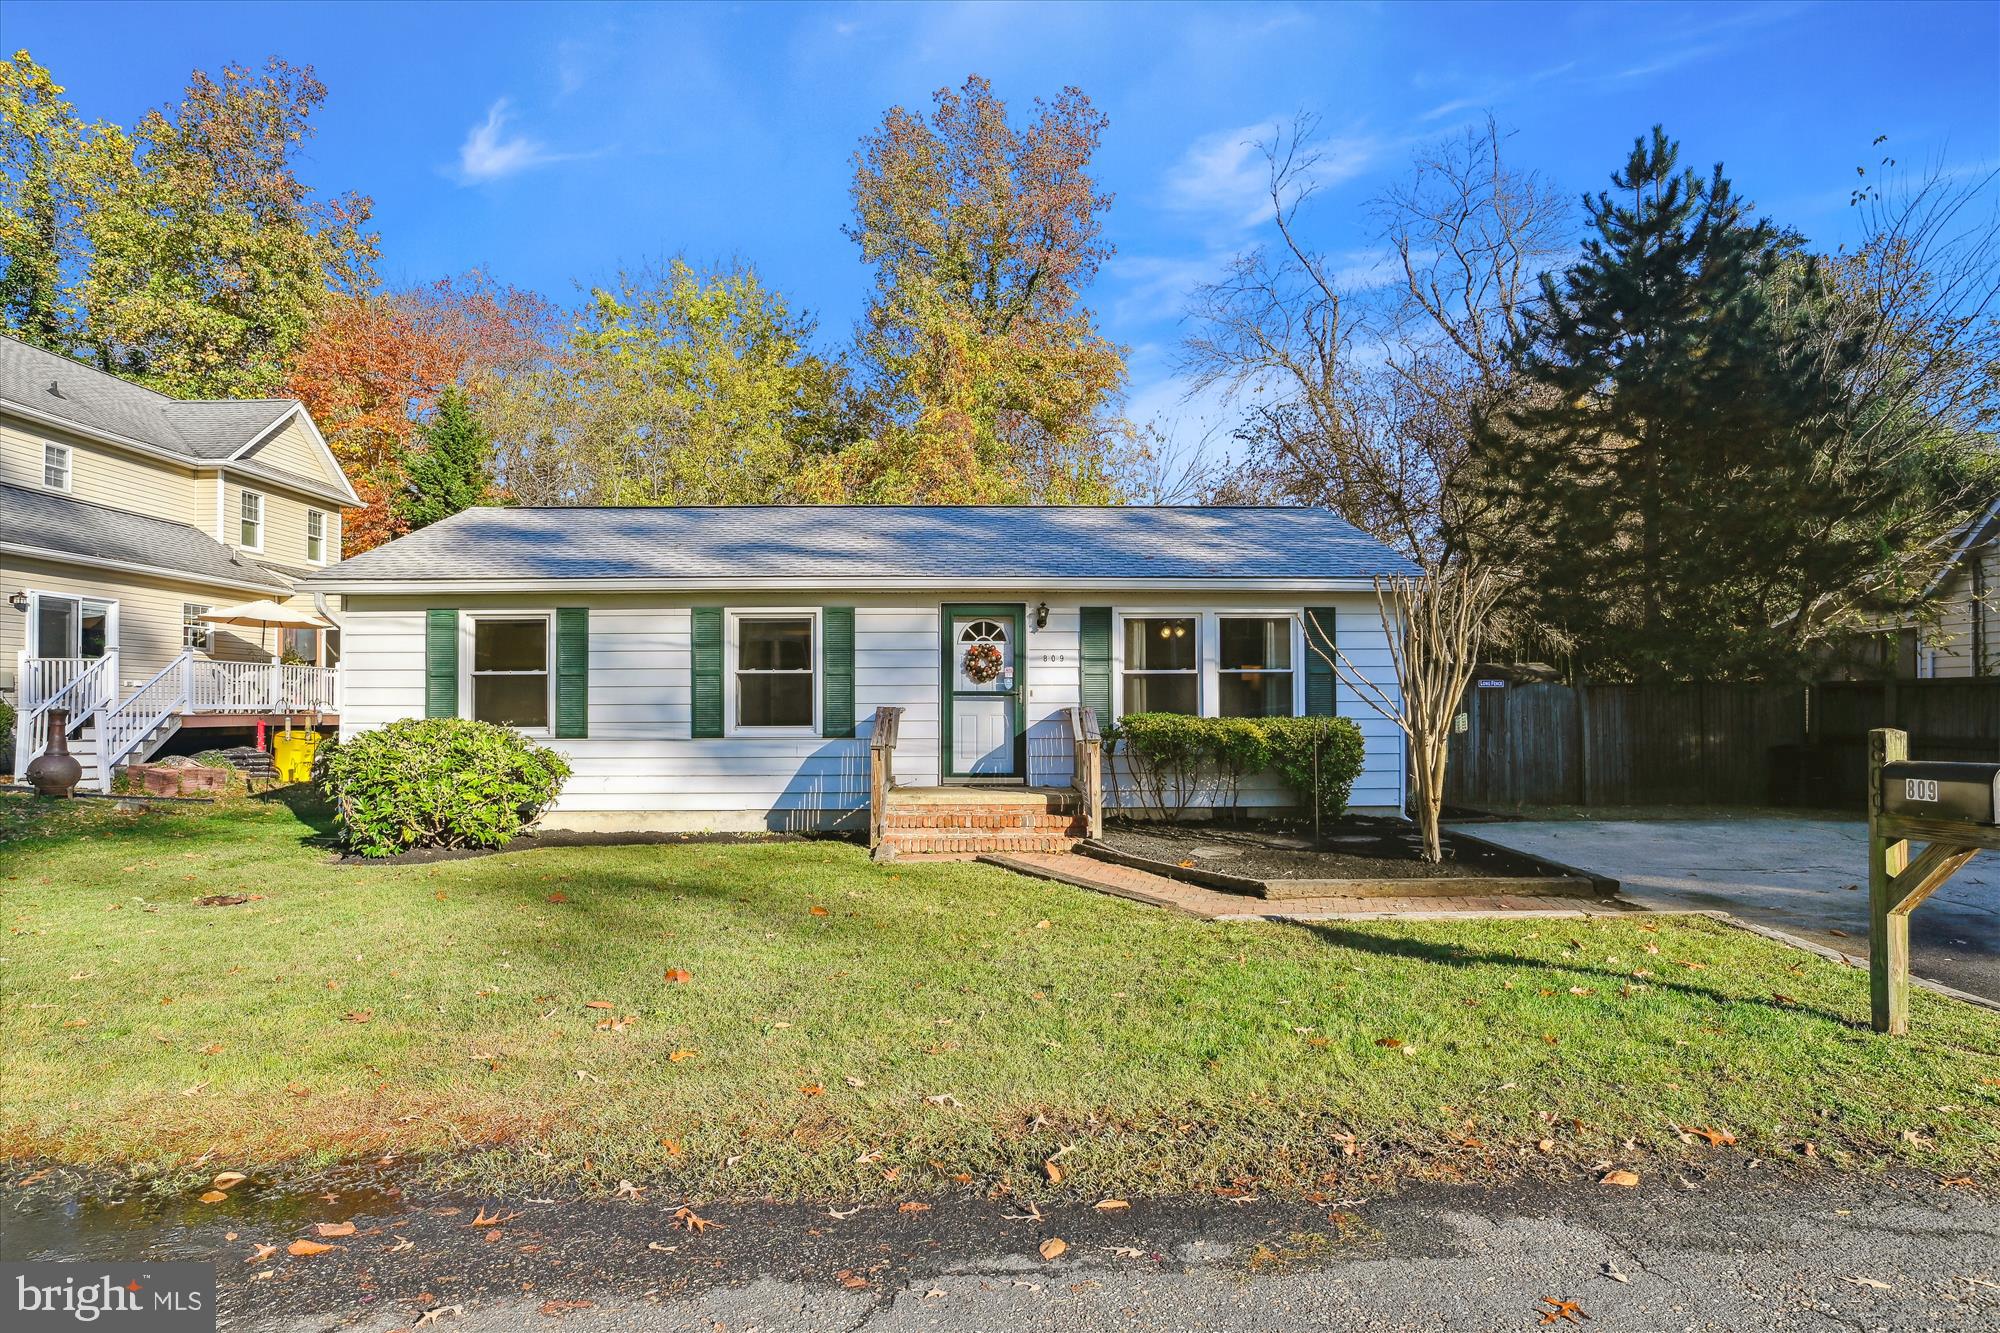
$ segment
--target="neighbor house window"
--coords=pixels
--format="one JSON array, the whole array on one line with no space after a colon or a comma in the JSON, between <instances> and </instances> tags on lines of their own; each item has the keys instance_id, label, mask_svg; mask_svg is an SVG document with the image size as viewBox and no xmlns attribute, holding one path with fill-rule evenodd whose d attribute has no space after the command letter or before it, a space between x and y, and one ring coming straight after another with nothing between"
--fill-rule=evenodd
<instances>
[{"instance_id":1,"label":"neighbor house window","mask_svg":"<svg viewBox=\"0 0 2000 1333\"><path fill-rule=\"evenodd\" d=\"M734 701L736 726L743 728L776 728L810 730L815 724L815 619L809 614L741 615L735 619Z\"/></svg>"},{"instance_id":2,"label":"neighbor house window","mask_svg":"<svg viewBox=\"0 0 2000 1333\"><path fill-rule=\"evenodd\" d=\"M1219 622L1218 683L1218 715L1225 717L1268 717L1291 716L1294 712L1293 637L1294 622L1288 617L1222 617Z\"/></svg>"},{"instance_id":3,"label":"neighbor house window","mask_svg":"<svg viewBox=\"0 0 2000 1333\"><path fill-rule=\"evenodd\" d=\"M324 562L325 540L325 513L315 509L308 509L306 515L306 555L308 562L317 564Z\"/></svg>"},{"instance_id":4,"label":"neighbor house window","mask_svg":"<svg viewBox=\"0 0 2000 1333\"><path fill-rule=\"evenodd\" d=\"M183 639L185 647L205 652L212 651L213 625L199 618L211 609L206 604L183 604Z\"/></svg>"},{"instance_id":5,"label":"neighbor house window","mask_svg":"<svg viewBox=\"0 0 2000 1333\"><path fill-rule=\"evenodd\" d=\"M1191 714L1199 713L1199 621L1195 616L1129 618L1124 621L1124 642L1122 714L1152 712Z\"/></svg>"},{"instance_id":6,"label":"neighbor house window","mask_svg":"<svg viewBox=\"0 0 2000 1333\"><path fill-rule=\"evenodd\" d=\"M44 442L44 483L47 488L65 492L71 490L72 468L72 451L68 446L52 442Z\"/></svg>"},{"instance_id":7,"label":"neighbor house window","mask_svg":"<svg viewBox=\"0 0 2000 1333\"><path fill-rule=\"evenodd\" d=\"M471 678L471 711L476 720L525 729L547 729L550 716L550 625L545 617L493 617L474 620Z\"/></svg>"},{"instance_id":8,"label":"neighbor house window","mask_svg":"<svg viewBox=\"0 0 2000 1333\"><path fill-rule=\"evenodd\" d=\"M240 545L253 551L262 550L264 531L264 497L257 492L245 491L240 494Z\"/></svg>"}]
</instances>

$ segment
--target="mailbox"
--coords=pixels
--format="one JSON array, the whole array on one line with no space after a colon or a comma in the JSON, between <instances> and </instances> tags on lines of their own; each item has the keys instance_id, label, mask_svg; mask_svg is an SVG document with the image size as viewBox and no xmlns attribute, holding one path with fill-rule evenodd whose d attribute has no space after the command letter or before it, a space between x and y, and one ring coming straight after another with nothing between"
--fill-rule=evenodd
<instances>
[{"instance_id":1,"label":"mailbox","mask_svg":"<svg viewBox=\"0 0 2000 1333\"><path fill-rule=\"evenodd\" d=\"M1884 764L1880 771L1882 807L1887 814L1910 817L1953 820L1987 826L2000 825L2000 764L1961 762L1929 762L1907 761Z\"/></svg>"}]
</instances>

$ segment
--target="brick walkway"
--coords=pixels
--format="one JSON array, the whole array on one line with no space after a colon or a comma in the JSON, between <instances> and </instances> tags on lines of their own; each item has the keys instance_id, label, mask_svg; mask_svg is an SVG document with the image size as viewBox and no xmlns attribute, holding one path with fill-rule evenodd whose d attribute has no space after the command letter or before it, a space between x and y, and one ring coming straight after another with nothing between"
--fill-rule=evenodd
<instances>
[{"instance_id":1,"label":"brick walkway","mask_svg":"<svg viewBox=\"0 0 2000 1333\"><path fill-rule=\"evenodd\" d=\"M1337 897L1270 900L1218 891L1074 853L992 853L978 858L1014 871L1213 920L1272 920L1385 919L1440 920L1493 918L1530 914L1564 917L1612 915L1641 909L1623 901L1569 897L1504 896L1460 897Z\"/></svg>"}]
</instances>

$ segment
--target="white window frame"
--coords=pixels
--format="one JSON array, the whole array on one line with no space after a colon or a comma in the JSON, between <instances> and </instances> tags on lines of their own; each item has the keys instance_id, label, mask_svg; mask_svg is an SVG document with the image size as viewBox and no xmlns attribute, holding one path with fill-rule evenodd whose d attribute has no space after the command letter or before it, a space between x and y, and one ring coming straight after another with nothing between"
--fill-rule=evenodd
<instances>
[{"instance_id":1,"label":"white window frame","mask_svg":"<svg viewBox=\"0 0 2000 1333\"><path fill-rule=\"evenodd\" d=\"M198 616L206 613L212 609L211 605L183 602L182 607L183 648L205 653L213 653L216 626L212 623L198 620ZM201 635L201 642L191 641L190 632L198 629Z\"/></svg>"},{"instance_id":2,"label":"white window frame","mask_svg":"<svg viewBox=\"0 0 2000 1333\"><path fill-rule=\"evenodd\" d=\"M71 446L54 441L43 440L42 485L44 489L62 493L70 493L73 489L74 450ZM52 456L57 453L61 455L60 483L48 481Z\"/></svg>"},{"instance_id":3,"label":"white window frame","mask_svg":"<svg viewBox=\"0 0 2000 1333\"><path fill-rule=\"evenodd\" d=\"M1293 692L1292 716L1304 716L1306 667L1303 610L1297 607L1234 607L1133 606L1114 608L1111 661L1113 717L1124 717L1125 629L1126 621L1165 618L1192 618L1196 621L1197 647L1197 717L1219 717L1220 687L1220 623L1222 619L1285 619L1291 623Z\"/></svg>"},{"instance_id":4,"label":"white window frame","mask_svg":"<svg viewBox=\"0 0 2000 1333\"><path fill-rule=\"evenodd\" d=\"M255 501L256 515L255 519L256 539L255 543L239 540L240 548L257 554L264 549L268 518L267 498L264 493L244 488L239 491L237 535L241 540L244 525L251 521L246 511L247 502Z\"/></svg>"},{"instance_id":5,"label":"white window frame","mask_svg":"<svg viewBox=\"0 0 2000 1333\"><path fill-rule=\"evenodd\" d=\"M748 607L726 609L724 677L725 703L725 735L755 737L816 737L822 733L824 642L821 607ZM740 626L746 620L794 620L809 619L812 632L810 684L812 719L810 726L755 726L742 724L739 719L738 674L739 670Z\"/></svg>"},{"instance_id":6,"label":"white window frame","mask_svg":"<svg viewBox=\"0 0 2000 1333\"><path fill-rule=\"evenodd\" d=\"M306 561L315 565L326 565L326 512L315 508L307 508L305 518ZM315 542L318 546L318 553L314 552Z\"/></svg>"},{"instance_id":7,"label":"white window frame","mask_svg":"<svg viewBox=\"0 0 2000 1333\"><path fill-rule=\"evenodd\" d=\"M484 621L516 621L539 620L545 623L545 672L547 684L547 716L550 724L542 727L513 727L519 734L532 737L552 737L556 705L556 668L555 617L552 610L536 609L467 611L461 615L459 689L460 717L476 721L474 688L477 675L528 674L534 673L479 673L474 670L477 625Z\"/></svg>"},{"instance_id":8,"label":"white window frame","mask_svg":"<svg viewBox=\"0 0 2000 1333\"><path fill-rule=\"evenodd\" d=\"M1126 623L1132 620L1167 619L1191 619L1196 640L1195 667L1193 672L1158 672L1163 675L1193 675L1196 682L1196 716L1208 716L1213 707L1214 687L1210 677L1213 664L1213 651L1206 625L1206 611L1195 607L1171 607L1149 608L1118 608L1114 613L1112 653L1113 712L1115 717L1123 717L1126 711L1124 705Z\"/></svg>"},{"instance_id":9,"label":"white window frame","mask_svg":"<svg viewBox=\"0 0 2000 1333\"><path fill-rule=\"evenodd\" d=\"M1240 670L1224 670L1220 665L1220 641L1221 623L1225 620L1287 620L1289 624L1291 666L1287 672L1292 678L1292 705L1290 717L1304 716L1306 663L1304 655L1308 650L1305 643L1303 612L1298 610L1247 610L1229 609L1212 612L1214 646L1215 712L1211 715L1220 716L1220 683L1222 675L1242 675Z\"/></svg>"},{"instance_id":10,"label":"white window frame","mask_svg":"<svg viewBox=\"0 0 2000 1333\"><path fill-rule=\"evenodd\" d=\"M106 657L119 650L119 627L120 603L115 599L75 593L67 593L29 589L28 593L29 603L24 630L24 645L30 658L50 656L68 657L70 654L46 654L39 640L39 617L41 602L46 599L78 603L76 624L81 634L82 603L94 603L104 606L107 614L106 637Z\"/></svg>"}]
</instances>

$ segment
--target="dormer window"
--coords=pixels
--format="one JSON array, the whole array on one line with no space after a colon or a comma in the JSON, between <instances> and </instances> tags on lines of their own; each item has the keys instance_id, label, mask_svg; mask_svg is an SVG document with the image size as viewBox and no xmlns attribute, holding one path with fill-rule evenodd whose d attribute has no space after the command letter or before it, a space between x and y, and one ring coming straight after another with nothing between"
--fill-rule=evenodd
<instances>
[{"instance_id":1,"label":"dormer window","mask_svg":"<svg viewBox=\"0 0 2000 1333\"><path fill-rule=\"evenodd\" d=\"M53 442L45 442L43 462L44 470L44 484L48 489L65 492L71 490L72 472L72 451L68 446Z\"/></svg>"},{"instance_id":2,"label":"dormer window","mask_svg":"<svg viewBox=\"0 0 2000 1333\"><path fill-rule=\"evenodd\" d=\"M264 498L261 494L246 490L240 494L240 544L246 549L254 552L262 550L264 537Z\"/></svg>"}]
</instances>

